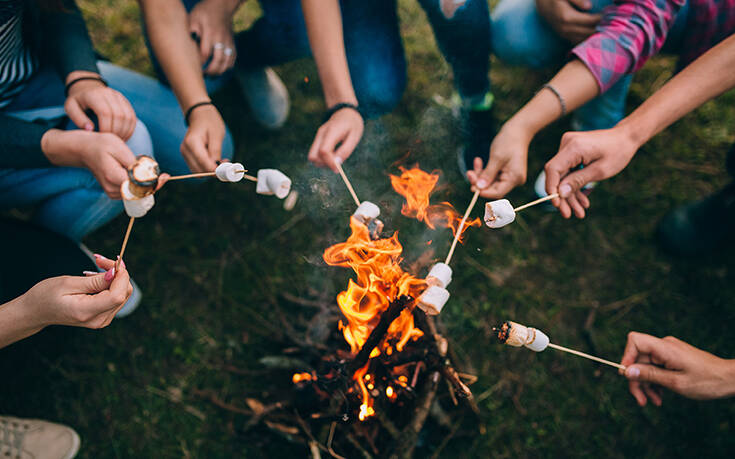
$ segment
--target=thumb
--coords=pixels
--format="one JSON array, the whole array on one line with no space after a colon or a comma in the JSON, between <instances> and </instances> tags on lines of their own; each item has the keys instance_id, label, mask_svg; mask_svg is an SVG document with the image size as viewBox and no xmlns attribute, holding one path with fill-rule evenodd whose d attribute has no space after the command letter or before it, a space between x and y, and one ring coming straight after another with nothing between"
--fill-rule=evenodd
<instances>
[{"instance_id":1,"label":"thumb","mask_svg":"<svg viewBox=\"0 0 735 459\"><path fill-rule=\"evenodd\" d=\"M488 187L495 182L502 164L497 161L490 159L488 162L487 167L479 173L476 184L475 184L478 189L484 189Z\"/></svg>"},{"instance_id":2,"label":"thumb","mask_svg":"<svg viewBox=\"0 0 735 459\"><path fill-rule=\"evenodd\" d=\"M76 100L70 99L66 105L65 110L69 118L78 128L88 131L94 131L94 124L91 119L87 116L82 108Z\"/></svg>"},{"instance_id":3,"label":"thumb","mask_svg":"<svg viewBox=\"0 0 735 459\"><path fill-rule=\"evenodd\" d=\"M573 195L577 191L578 191L587 184L594 181L601 180L602 176L599 170L599 167L594 164L592 164L581 169L575 171L563 178L559 186L558 191L562 198L566 198Z\"/></svg>"},{"instance_id":4,"label":"thumb","mask_svg":"<svg viewBox=\"0 0 735 459\"><path fill-rule=\"evenodd\" d=\"M674 385L678 372L664 369L655 365L643 364L636 364L628 367L625 372L625 376L630 380L648 382L670 388Z\"/></svg>"},{"instance_id":5,"label":"thumb","mask_svg":"<svg viewBox=\"0 0 735 459\"><path fill-rule=\"evenodd\" d=\"M114 268L112 268L106 272L87 277L73 277L71 287L73 294L96 294L108 289L114 277Z\"/></svg>"}]
</instances>

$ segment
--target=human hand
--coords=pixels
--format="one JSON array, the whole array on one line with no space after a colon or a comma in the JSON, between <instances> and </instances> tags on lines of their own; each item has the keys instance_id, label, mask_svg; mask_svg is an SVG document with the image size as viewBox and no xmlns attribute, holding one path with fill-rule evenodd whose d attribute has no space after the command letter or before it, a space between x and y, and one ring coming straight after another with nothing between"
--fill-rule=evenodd
<instances>
[{"instance_id":1,"label":"human hand","mask_svg":"<svg viewBox=\"0 0 735 459\"><path fill-rule=\"evenodd\" d=\"M52 164L59 166L80 167L89 169L95 177L107 195L112 199L121 199L120 186L127 178L127 168L135 162L136 157L121 138L111 133L102 133L79 130L64 131L56 129L51 129L44 134L41 141L42 150Z\"/></svg>"},{"instance_id":2,"label":"human hand","mask_svg":"<svg viewBox=\"0 0 735 459\"><path fill-rule=\"evenodd\" d=\"M626 167L638 149L638 145L634 142L618 128L585 132L567 132L562 137L559 151L545 166L547 193L552 194L558 192L562 198L553 199L552 204L557 207L564 218L570 218L573 212L577 218L584 218L586 214L585 209L589 208L590 204L588 197L581 191L584 186L591 182L603 180L614 176ZM585 165L582 169L574 170L580 165Z\"/></svg>"},{"instance_id":3,"label":"human hand","mask_svg":"<svg viewBox=\"0 0 735 459\"><path fill-rule=\"evenodd\" d=\"M630 331L621 364L627 367L624 373L629 380L629 390L640 406L645 406L649 398L656 406L661 406L662 402L660 387L665 387L686 397L696 399L713 399L735 395L735 361L722 359L692 346L676 338L669 336L662 339L649 335Z\"/></svg>"},{"instance_id":4,"label":"human hand","mask_svg":"<svg viewBox=\"0 0 735 459\"><path fill-rule=\"evenodd\" d=\"M38 283L20 298L26 308L31 311L39 328L51 325L63 325L90 328L104 328L113 320L115 315L123 306L132 292L132 286L124 262L118 263L115 269L115 261L96 255L96 262L100 268L108 270L104 273L96 273L85 277L63 276L46 279Z\"/></svg>"},{"instance_id":5,"label":"human hand","mask_svg":"<svg viewBox=\"0 0 735 459\"><path fill-rule=\"evenodd\" d=\"M335 112L318 130L308 154L308 160L320 167L326 167L337 173L336 162L342 163L351 155L363 135L364 127L364 121L361 115L356 110L345 108Z\"/></svg>"},{"instance_id":6,"label":"human hand","mask_svg":"<svg viewBox=\"0 0 735 459\"><path fill-rule=\"evenodd\" d=\"M233 15L240 3L240 0L204 0L197 3L188 16L190 33L197 37L202 65L211 60L204 72L205 74L214 76L222 74L234 65L236 58L236 53L232 23Z\"/></svg>"},{"instance_id":7,"label":"human hand","mask_svg":"<svg viewBox=\"0 0 735 459\"><path fill-rule=\"evenodd\" d=\"M582 12L589 10L592 6L589 0L536 0L536 4L538 12L555 31L563 38L575 45L586 39L595 32L595 27L599 22L601 18L601 14L594 14Z\"/></svg>"},{"instance_id":8,"label":"human hand","mask_svg":"<svg viewBox=\"0 0 735 459\"><path fill-rule=\"evenodd\" d=\"M189 126L181 146L181 151L191 171L196 173L214 171L217 165L217 161L221 159L222 146L226 131L225 123L215 105L202 105L191 112L189 119Z\"/></svg>"},{"instance_id":9,"label":"human hand","mask_svg":"<svg viewBox=\"0 0 735 459\"><path fill-rule=\"evenodd\" d=\"M94 124L84 111L91 110L96 115L100 132L110 132L127 141L133 134L136 124L136 114L131 104L122 94L115 90L107 87L102 82L95 80L83 80L74 84L69 88L69 92L64 105L65 111L71 120L78 128L90 131L94 131ZM88 76L99 77L96 73L76 71L69 74L67 78L68 82L80 77Z\"/></svg>"},{"instance_id":10,"label":"human hand","mask_svg":"<svg viewBox=\"0 0 735 459\"><path fill-rule=\"evenodd\" d=\"M515 127L506 123L494 139L490 147L490 155L488 164L483 171L483 161L479 158L475 158L472 171L468 171L467 175L473 191L481 190L480 195L485 198L495 199L503 197L515 187L525 183L527 175L527 160L528 150L532 136L524 129Z\"/></svg>"}]
</instances>

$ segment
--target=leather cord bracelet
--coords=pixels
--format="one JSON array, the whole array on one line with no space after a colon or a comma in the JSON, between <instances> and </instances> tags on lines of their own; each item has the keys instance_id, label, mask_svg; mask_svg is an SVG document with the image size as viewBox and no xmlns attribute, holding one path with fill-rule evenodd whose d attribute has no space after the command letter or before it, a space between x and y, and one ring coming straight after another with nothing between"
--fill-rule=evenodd
<instances>
[{"instance_id":1,"label":"leather cord bracelet","mask_svg":"<svg viewBox=\"0 0 735 459\"><path fill-rule=\"evenodd\" d=\"M98 82L102 83L105 87L109 86L106 80L105 80L100 76L83 76L74 79L66 84L64 92L66 98L68 97L70 89L75 84L81 81L92 80L98 81Z\"/></svg>"},{"instance_id":2,"label":"leather cord bracelet","mask_svg":"<svg viewBox=\"0 0 735 459\"><path fill-rule=\"evenodd\" d=\"M548 89L556 96L559 101L561 108L561 117L563 117L567 114L567 110L566 103L563 97L556 88L554 88L550 83L549 85L548 83L543 85L542 89Z\"/></svg>"},{"instance_id":3,"label":"leather cord bracelet","mask_svg":"<svg viewBox=\"0 0 735 459\"><path fill-rule=\"evenodd\" d=\"M351 109L357 112L364 121L364 116L360 109L357 105L349 103L338 103L333 106L326 111L322 122L324 123L328 121L336 112L346 108Z\"/></svg>"},{"instance_id":4,"label":"leather cord bracelet","mask_svg":"<svg viewBox=\"0 0 735 459\"><path fill-rule=\"evenodd\" d=\"M214 103L210 100L206 101L204 101L196 103L189 107L185 113L185 122L187 127L188 127L190 123L189 122L190 117L194 109L195 109L202 106L210 105L214 106Z\"/></svg>"}]
</instances>

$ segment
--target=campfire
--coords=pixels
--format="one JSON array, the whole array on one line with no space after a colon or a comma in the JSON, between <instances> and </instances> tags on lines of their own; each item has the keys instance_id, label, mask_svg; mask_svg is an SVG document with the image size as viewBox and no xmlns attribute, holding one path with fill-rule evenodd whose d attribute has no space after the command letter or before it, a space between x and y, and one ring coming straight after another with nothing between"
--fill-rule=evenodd
<instances>
[{"instance_id":1,"label":"campfire","mask_svg":"<svg viewBox=\"0 0 735 459\"><path fill-rule=\"evenodd\" d=\"M371 224L379 212L365 216L364 208L378 207L368 202L360 202L350 184L350 189L359 211L350 218L350 234L347 240L327 248L322 255L327 265L351 269L354 275L336 298L340 318L335 331L318 351L306 345L295 352L309 368L301 368L290 377L295 389L290 400L279 400L262 418L271 429L280 430L294 423L315 455L322 449L335 457L376 456L410 457L431 410L445 413L445 420L449 417L444 410L468 407L476 414L478 410L468 385L477 378L455 371L454 357L448 342L439 332L433 319L422 310L422 295L434 285L431 277L408 272L402 267L403 248L397 231L385 237ZM426 173L416 166L410 169L401 168L401 176L390 176L394 190L406 198L401 214L423 221L431 228L450 227L457 241L468 227L481 225L479 218L468 222L448 203L431 204L429 199L439 179L438 173Z\"/></svg>"}]
</instances>

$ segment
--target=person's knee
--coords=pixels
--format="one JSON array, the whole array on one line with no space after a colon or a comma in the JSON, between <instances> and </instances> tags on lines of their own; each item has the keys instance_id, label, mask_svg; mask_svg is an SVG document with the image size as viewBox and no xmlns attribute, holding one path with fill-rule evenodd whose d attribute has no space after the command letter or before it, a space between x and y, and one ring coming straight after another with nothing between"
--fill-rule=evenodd
<instances>
[{"instance_id":1,"label":"person's knee","mask_svg":"<svg viewBox=\"0 0 735 459\"><path fill-rule=\"evenodd\" d=\"M541 68L551 65L559 56L560 52L554 52L555 44L560 40L542 21L532 1L526 0L516 3L506 0L499 5L493 13L491 25L491 45L494 53L501 61L514 65L521 65L534 68Z\"/></svg>"},{"instance_id":2,"label":"person's knee","mask_svg":"<svg viewBox=\"0 0 735 459\"><path fill-rule=\"evenodd\" d=\"M149 132L145 124L139 119L136 122L136 127L131 137L127 140L126 144L135 155L138 156L145 155L153 157L154 155L153 143Z\"/></svg>"},{"instance_id":3,"label":"person's knee","mask_svg":"<svg viewBox=\"0 0 735 459\"><path fill-rule=\"evenodd\" d=\"M401 73L374 78L370 77L364 79L364 83L356 86L355 88L361 109L366 118L376 118L392 111L400 100L405 89L406 83L405 71Z\"/></svg>"}]
</instances>

